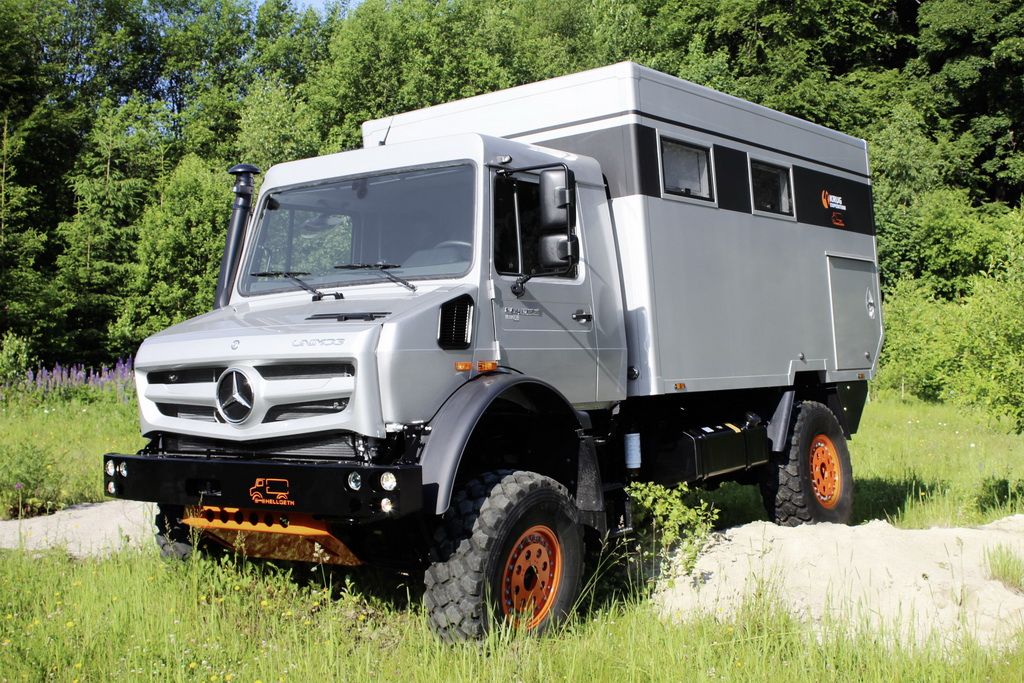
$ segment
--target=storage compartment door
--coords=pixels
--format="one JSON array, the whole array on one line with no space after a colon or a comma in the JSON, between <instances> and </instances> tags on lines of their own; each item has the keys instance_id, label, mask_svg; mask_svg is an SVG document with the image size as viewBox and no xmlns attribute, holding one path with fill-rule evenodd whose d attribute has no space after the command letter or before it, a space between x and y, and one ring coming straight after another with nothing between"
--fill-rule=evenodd
<instances>
[{"instance_id":1,"label":"storage compartment door","mask_svg":"<svg viewBox=\"0 0 1024 683\"><path fill-rule=\"evenodd\" d=\"M882 328L876 266L872 261L848 257L828 256L829 280L836 366L840 370L867 369L873 366L881 338Z\"/></svg>"}]
</instances>

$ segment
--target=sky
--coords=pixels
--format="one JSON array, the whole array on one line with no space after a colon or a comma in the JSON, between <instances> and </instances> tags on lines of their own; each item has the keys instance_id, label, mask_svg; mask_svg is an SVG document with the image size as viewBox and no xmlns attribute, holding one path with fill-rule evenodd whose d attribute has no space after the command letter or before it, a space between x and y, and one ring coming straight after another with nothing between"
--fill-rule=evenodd
<instances>
[{"instance_id":1,"label":"sky","mask_svg":"<svg viewBox=\"0 0 1024 683\"><path fill-rule=\"evenodd\" d=\"M323 8L327 4L328 0L293 0L293 4L299 9L312 8L322 12ZM354 2L350 1L349 4L350 8L359 4L358 0Z\"/></svg>"}]
</instances>

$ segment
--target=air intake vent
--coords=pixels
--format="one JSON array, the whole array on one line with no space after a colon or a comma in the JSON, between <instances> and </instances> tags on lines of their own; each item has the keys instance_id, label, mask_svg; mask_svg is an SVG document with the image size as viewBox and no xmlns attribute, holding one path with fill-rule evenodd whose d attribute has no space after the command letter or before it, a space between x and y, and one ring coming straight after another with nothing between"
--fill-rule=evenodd
<instances>
[{"instance_id":1,"label":"air intake vent","mask_svg":"<svg viewBox=\"0 0 1024 683\"><path fill-rule=\"evenodd\" d=\"M148 373L147 377L149 384L183 384L215 382L227 367L208 367L190 368L178 370L156 371Z\"/></svg>"},{"instance_id":2,"label":"air intake vent","mask_svg":"<svg viewBox=\"0 0 1024 683\"><path fill-rule=\"evenodd\" d=\"M188 455L200 455L208 457L264 458L310 459L336 459L340 460L354 458L357 454L350 434L344 433L301 437L294 439L245 442L235 442L209 439L173 434L162 434L160 452Z\"/></svg>"},{"instance_id":3,"label":"air intake vent","mask_svg":"<svg viewBox=\"0 0 1024 683\"><path fill-rule=\"evenodd\" d=\"M304 363L306 364L287 364L258 366L256 369L264 379L273 380L317 379L335 377L354 377L355 371L354 365L350 363L337 363L315 364Z\"/></svg>"},{"instance_id":4,"label":"air intake vent","mask_svg":"<svg viewBox=\"0 0 1024 683\"><path fill-rule=\"evenodd\" d=\"M473 309L474 305L473 299L468 295L462 295L442 305L439 313L438 345L444 349L464 349L469 348L471 341Z\"/></svg>"},{"instance_id":5,"label":"air intake vent","mask_svg":"<svg viewBox=\"0 0 1024 683\"><path fill-rule=\"evenodd\" d=\"M264 423L275 422L334 414L341 412L347 408L348 398L339 398L330 400L298 403L275 406L268 411L263 421Z\"/></svg>"},{"instance_id":6,"label":"air intake vent","mask_svg":"<svg viewBox=\"0 0 1024 683\"><path fill-rule=\"evenodd\" d=\"M211 422L218 422L214 408L210 407L169 403L161 403L156 404L159 411L164 415L184 419Z\"/></svg>"}]
</instances>

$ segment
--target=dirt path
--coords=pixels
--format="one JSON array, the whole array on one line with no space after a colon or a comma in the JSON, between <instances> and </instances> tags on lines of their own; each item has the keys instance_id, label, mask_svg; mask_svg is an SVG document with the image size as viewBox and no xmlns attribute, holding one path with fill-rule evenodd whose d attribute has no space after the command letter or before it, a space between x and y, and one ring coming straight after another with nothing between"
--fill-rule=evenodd
<instances>
[{"instance_id":1,"label":"dirt path","mask_svg":"<svg viewBox=\"0 0 1024 683\"><path fill-rule=\"evenodd\" d=\"M34 550L52 547L65 547L69 554L78 557L106 554L127 545L135 546L152 542L155 508L152 504L118 500L109 502L76 505L51 515L21 520L0 521L0 548Z\"/></svg>"},{"instance_id":2,"label":"dirt path","mask_svg":"<svg viewBox=\"0 0 1024 683\"><path fill-rule=\"evenodd\" d=\"M693 576L680 578L660 592L658 599L665 612L680 618L698 609L725 618L735 613L747 595L767 583L790 612L817 625L846 623L854 627L883 628L907 643L922 643L933 637L948 647L968 636L987 646L1007 646L1024 625L1024 596L989 577L985 551L1002 544L1024 557L1024 515L1015 515L979 528L938 528L905 531L880 520L854 527L824 525L784 528L764 522L751 523L716 534L699 559Z\"/></svg>"}]
</instances>

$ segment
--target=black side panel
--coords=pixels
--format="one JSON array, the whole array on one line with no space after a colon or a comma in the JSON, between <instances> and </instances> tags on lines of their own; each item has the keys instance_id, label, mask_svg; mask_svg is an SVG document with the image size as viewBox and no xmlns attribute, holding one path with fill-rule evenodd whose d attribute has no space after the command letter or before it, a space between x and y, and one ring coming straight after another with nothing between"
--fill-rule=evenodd
<instances>
[{"instance_id":1,"label":"black side panel","mask_svg":"<svg viewBox=\"0 0 1024 683\"><path fill-rule=\"evenodd\" d=\"M568 152L592 157L599 162L607 179L610 193L613 198L641 194L660 198L660 175L658 167L657 133L653 127L630 124L575 135L535 142L539 145Z\"/></svg>"},{"instance_id":2,"label":"black side panel","mask_svg":"<svg viewBox=\"0 0 1024 683\"><path fill-rule=\"evenodd\" d=\"M751 206L750 189L747 156L745 152L715 144L714 149L715 176L718 193L718 205L722 209L747 213L751 213Z\"/></svg>"},{"instance_id":3,"label":"black side panel","mask_svg":"<svg viewBox=\"0 0 1024 683\"><path fill-rule=\"evenodd\" d=\"M856 181L794 165L793 172L797 217L799 222L869 235L875 235L873 215L871 187L868 183Z\"/></svg>"},{"instance_id":4,"label":"black side panel","mask_svg":"<svg viewBox=\"0 0 1024 683\"><path fill-rule=\"evenodd\" d=\"M857 433L868 392L868 384L866 380L841 383L837 384L835 394L830 395L830 407L839 417L847 432L847 436ZM833 400L837 402L833 406Z\"/></svg>"},{"instance_id":5,"label":"black side panel","mask_svg":"<svg viewBox=\"0 0 1024 683\"><path fill-rule=\"evenodd\" d=\"M546 147L572 153L593 157L600 163L607 180L610 193L613 198L635 194L637 185L634 168L630 160L635 157L631 146L633 137L630 129L634 126L616 126L610 128L564 137L541 141L537 143Z\"/></svg>"},{"instance_id":6,"label":"black side panel","mask_svg":"<svg viewBox=\"0 0 1024 683\"><path fill-rule=\"evenodd\" d=\"M657 133L655 129L647 126L633 125L630 130L636 152L638 194L655 197L661 197L661 182L659 164L659 156Z\"/></svg>"}]
</instances>

